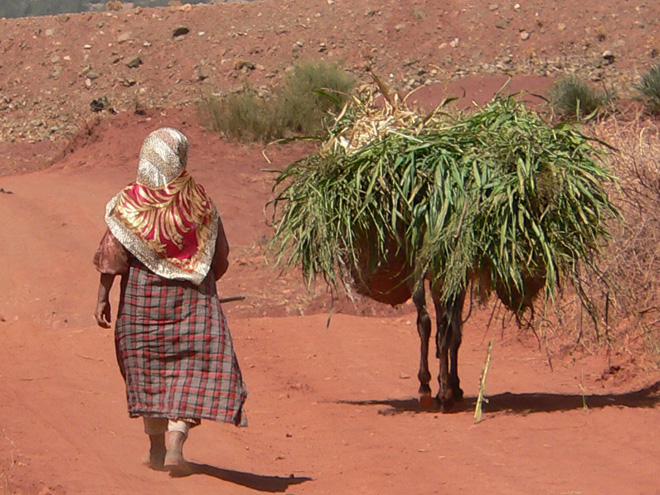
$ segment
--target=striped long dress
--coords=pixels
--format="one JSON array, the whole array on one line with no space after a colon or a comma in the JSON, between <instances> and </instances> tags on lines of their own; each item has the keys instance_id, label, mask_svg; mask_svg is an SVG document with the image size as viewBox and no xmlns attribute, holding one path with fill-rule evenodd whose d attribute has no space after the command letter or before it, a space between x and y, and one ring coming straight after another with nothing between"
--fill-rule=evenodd
<instances>
[{"instance_id":1,"label":"striped long dress","mask_svg":"<svg viewBox=\"0 0 660 495\"><path fill-rule=\"evenodd\" d=\"M241 426L248 424L242 410L247 394L235 353L230 333L217 295L215 281L210 273L199 287L189 282L166 279L154 274L135 258L130 256L128 273L123 276L115 336L117 358L125 382L130 417L163 417L173 419L207 419L226 422Z\"/></svg>"}]
</instances>

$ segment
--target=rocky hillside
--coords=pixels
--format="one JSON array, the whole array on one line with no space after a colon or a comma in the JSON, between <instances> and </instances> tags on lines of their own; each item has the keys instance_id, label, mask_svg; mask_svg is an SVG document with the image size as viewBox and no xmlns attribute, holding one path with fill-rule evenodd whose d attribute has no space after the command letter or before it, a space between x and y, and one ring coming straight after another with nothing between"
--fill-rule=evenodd
<instances>
[{"instance_id":1,"label":"rocky hillside","mask_svg":"<svg viewBox=\"0 0 660 495\"><path fill-rule=\"evenodd\" d=\"M60 14L65 13L76 13L94 11L130 9L136 7L150 7L167 6L175 2L171 0L134 0L131 2L124 2L116 0L108 2L100 0L13 0L9 2L0 3L0 17L5 17L12 18ZM228 0L190 0L189 4L212 3L222 3ZM238 0L241 1L251 1L249 0Z\"/></svg>"},{"instance_id":2,"label":"rocky hillside","mask_svg":"<svg viewBox=\"0 0 660 495\"><path fill-rule=\"evenodd\" d=\"M133 112L137 108L188 105L207 92L221 93L235 90L246 84L268 91L295 62L320 59L336 61L363 78L368 64L397 88L409 90L420 85L497 74L532 74L552 77L565 72L577 72L595 82L625 95L639 75L658 62L660 2L632 2L622 8L619 1L605 0L593 5L575 1L500 2L416 0L405 2L393 0L264 0L255 2L176 6L0 20L0 160L10 160L11 142L56 142L87 126L96 115L89 106L100 99L106 111Z\"/></svg>"}]
</instances>

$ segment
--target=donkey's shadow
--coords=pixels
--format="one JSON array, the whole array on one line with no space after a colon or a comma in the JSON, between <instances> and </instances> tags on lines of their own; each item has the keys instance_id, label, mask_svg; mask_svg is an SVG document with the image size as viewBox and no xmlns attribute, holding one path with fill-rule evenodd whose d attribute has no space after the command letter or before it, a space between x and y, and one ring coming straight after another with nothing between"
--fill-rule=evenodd
<instances>
[{"instance_id":1,"label":"donkey's shadow","mask_svg":"<svg viewBox=\"0 0 660 495\"><path fill-rule=\"evenodd\" d=\"M483 405L483 412L488 413L501 412L525 415L532 413L566 411L580 409L598 409L613 406L632 408L654 408L660 404L660 381L638 390L619 394L565 394L543 393L512 393L508 392L487 396L487 401ZM429 404L422 404L418 399L385 399L383 400L348 401L339 401L339 403L355 405L379 405L388 407L378 411L384 415L391 415L403 413L441 413L440 403L434 400ZM465 397L463 401L457 403L448 413L458 413L475 409L477 397Z\"/></svg>"}]
</instances>

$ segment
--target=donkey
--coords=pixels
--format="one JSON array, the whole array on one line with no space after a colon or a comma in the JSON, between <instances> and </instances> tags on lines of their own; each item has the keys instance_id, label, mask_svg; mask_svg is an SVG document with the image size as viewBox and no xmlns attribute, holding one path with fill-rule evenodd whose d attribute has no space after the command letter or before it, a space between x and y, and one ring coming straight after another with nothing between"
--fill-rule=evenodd
<instances>
[{"instance_id":1,"label":"donkey","mask_svg":"<svg viewBox=\"0 0 660 495\"><path fill-rule=\"evenodd\" d=\"M436 336L436 356L439 360L440 370L438 377L439 389L437 396L442 411L446 411L463 398L463 393L458 375L458 352L462 338L462 315L467 289L463 290L449 298L449 303L442 300L442 280L433 281L430 275L418 281L406 255L393 238L387 238L384 250L387 254L385 259L378 258L374 253L373 245L363 242L356 244L364 249L358 250L357 263L352 266L353 287L361 294L382 303L396 306L412 299L417 309L417 328L421 343L420 348L420 367L418 372L420 400L425 407L431 404L430 372L428 359L430 338L432 331L431 318L427 310L425 284L428 282L436 314L437 331Z\"/></svg>"}]
</instances>

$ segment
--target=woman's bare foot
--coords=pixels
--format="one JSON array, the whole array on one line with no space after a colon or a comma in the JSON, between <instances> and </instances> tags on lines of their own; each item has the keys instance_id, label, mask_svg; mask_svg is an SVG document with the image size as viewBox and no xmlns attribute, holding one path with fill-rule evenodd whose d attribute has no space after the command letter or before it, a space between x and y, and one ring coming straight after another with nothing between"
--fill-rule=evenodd
<instances>
[{"instance_id":1,"label":"woman's bare foot","mask_svg":"<svg viewBox=\"0 0 660 495\"><path fill-rule=\"evenodd\" d=\"M174 451L168 450L166 453L164 463L164 468L169 471L170 475L174 477L178 477L187 476L192 474L192 470L190 466L183 456L181 452Z\"/></svg>"},{"instance_id":2,"label":"woman's bare foot","mask_svg":"<svg viewBox=\"0 0 660 495\"><path fill-rule=\"evenodd\" d=\"M150 450L150 451L145 453L142 458L142 464L147 467L154 470L164 470L164 465L166 452L164 450L160 452L155 452Z\"/></svg>"},{"instance_id":3,"label":"woman's bare foot","mask_svg":"<svg viewBox=\"0 0 660 495\"><path fill-rule=\"evenodd\" d=\"M166 454L165 437L164 433L159 435L150 435L150 440L151 444L149 452L145 453L142 458L142 464L151 469L158 470L163 470Z\"/></svg>"},{"instance_id":4,"label":"woman's bare foot","mask_svg":"<svg viewBox=\"0 0 660 495\"><path fill-rule=\"evenodd\" d=\"M177 431L172 431L168 433L168 441L167 448L164 460L164 468L168 470L171 476L180 477L192 474L192 470L190 466L183 456L183 445L188 437L184 434Z\"/></svg>"}]
</instances>

